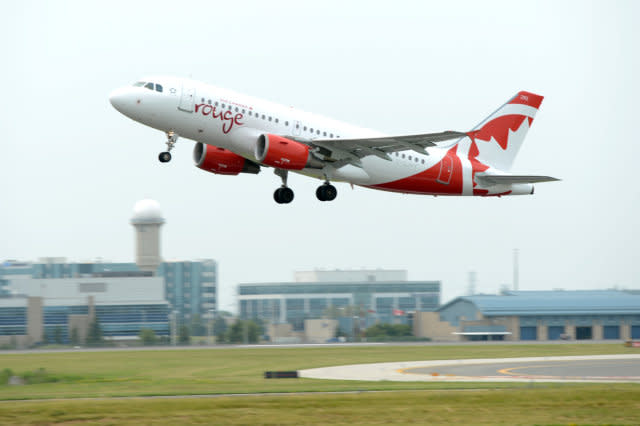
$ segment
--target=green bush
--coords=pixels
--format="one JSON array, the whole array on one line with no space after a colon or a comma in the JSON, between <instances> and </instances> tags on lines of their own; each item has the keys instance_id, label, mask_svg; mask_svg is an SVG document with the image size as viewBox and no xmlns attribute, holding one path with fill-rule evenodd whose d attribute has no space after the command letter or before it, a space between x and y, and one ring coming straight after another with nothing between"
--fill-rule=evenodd
<instances>
[{"instance_id":1,"label":"green bush","mask_svg":"<svg viewBox=\"0 0 640 426\"><path fill-rule=\"evenodd\" d=\"M142 328L139 333L139 337L142 342L145 346L153 345L157 344L158 339L154 330L147 328Z\"/></svg>"},{"instance_id":2,"label":"green bush","mask_svg":"<svg viewBox=\"0 0 640 426\"><path fill-rule=\"evenodd\" d=\"M21 376L25 383L26 384L36 384L43 383L58 382L59 379L48 374L44 368L40 368L34 371L23 373Z\"/></svg>"},{"instance_id":3,"label":"green bush","mask_svg":"<svg viewBox=\"0 0 640 426\"><path fill-rule=\"evenodd\" d=\"M12 369L6 368L1 371L0 372L0 385L7 385L9 380L13 375Z\"/></svg>"},{"instance_id":4,"label":"green bush","mask_svg":"<svg viewBox=\"0 0 640 426\"><path fill-rule=\"evenodd\" d=\"M390 337L412 336L412 331L410 325L400 324L377 324L365 330L365 335L367 339L371 338Z\"/></svg>"}]
</instances>

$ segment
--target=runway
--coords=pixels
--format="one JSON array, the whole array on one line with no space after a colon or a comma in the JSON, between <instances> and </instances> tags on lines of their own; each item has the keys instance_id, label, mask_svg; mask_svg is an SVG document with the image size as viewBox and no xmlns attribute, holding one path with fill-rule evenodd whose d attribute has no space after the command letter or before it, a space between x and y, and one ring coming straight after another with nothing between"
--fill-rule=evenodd
<instances>
[{"instance_id":1,"label":"runway","mask_svg":"<svg viewBox=\"0 0 640 426\"><path fill-rule=\"evenodd\" d=\"M299 371L299 377L322 379L376 381L430 381L475 382L483 381L498 382L617 382L640 383L640 355L602 355L598 356L543 357L492 359L421 361L350 365L303 370Z\"/></svg>"}]
</instances>

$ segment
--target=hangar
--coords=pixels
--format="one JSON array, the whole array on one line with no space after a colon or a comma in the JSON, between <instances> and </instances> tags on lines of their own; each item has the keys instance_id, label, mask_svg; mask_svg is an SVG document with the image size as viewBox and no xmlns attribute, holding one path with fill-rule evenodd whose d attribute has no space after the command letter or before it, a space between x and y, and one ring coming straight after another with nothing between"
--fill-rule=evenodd
<instances>
[{"instance_id":1,"label":"hangar","mask_svg":"<svg viewBox=\"0 0 640 426\"><path fill-rule=\"evenodd\" d=\"M522 341L577 340L640 339L640 294L630 291L613 290L593 291L557 291L507 291L500 295L478 295L459 297L431 312L416 312L413 325L415 336L426 337L436 341L496 340Z\"/></svg>"}]
</instances>

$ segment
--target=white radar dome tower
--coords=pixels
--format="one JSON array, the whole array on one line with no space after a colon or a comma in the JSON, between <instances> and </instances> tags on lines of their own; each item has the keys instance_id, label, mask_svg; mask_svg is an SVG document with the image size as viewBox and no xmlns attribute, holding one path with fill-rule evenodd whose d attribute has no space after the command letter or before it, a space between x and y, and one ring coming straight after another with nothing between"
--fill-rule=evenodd
<instances>
[{"instance_id":1,"label":"white radar dome tower","mask_svg":"<svg viewBox=\"0 0 640 426\"><path fill-rule=\"evenodd\" d=\"M136 235L136 263L141 271L149 271L155 274L161 262L160 251L160 228L165 222L158 202L151 199L144 199L137 202L134 207L131 222L135 229Z\"/></svg>"}]
</instances>

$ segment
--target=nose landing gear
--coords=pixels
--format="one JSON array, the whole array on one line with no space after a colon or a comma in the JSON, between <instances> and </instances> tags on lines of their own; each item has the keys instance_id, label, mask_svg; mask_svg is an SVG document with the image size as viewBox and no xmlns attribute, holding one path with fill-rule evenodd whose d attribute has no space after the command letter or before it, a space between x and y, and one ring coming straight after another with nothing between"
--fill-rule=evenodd
<instances>
[{"instance_id":1,"label":"nose landing gear","mask_svg":"<svg viewBox=\"0 0 640 426\"><path fill-rule=\"evenodd\" d=\"M174 146L178 138L178 135L172 131L170 131L166 133L167 135L167 139L166 143L167 147L167 151L163 152L159 154L158 158L160 162L165 163L170 161L172 157L170 153Z\"/></svg>"}]
</instances>

